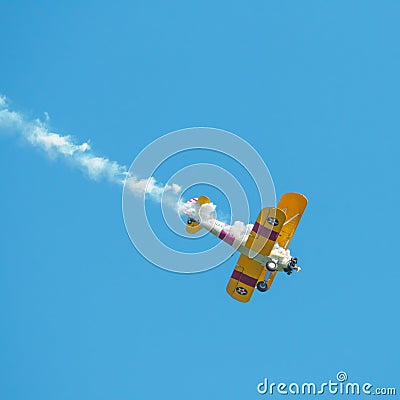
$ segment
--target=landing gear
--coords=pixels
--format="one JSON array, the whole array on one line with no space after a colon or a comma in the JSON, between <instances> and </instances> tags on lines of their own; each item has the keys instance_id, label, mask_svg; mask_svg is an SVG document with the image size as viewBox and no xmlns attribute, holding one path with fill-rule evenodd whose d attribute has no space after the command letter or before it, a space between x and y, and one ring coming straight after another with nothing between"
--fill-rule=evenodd
<instances>
[{"instance_id":1,"label":"landing gear","mask_svg":"<svg viewBox=\"0 0 400 400\"><path fill-rule=\"evenodd\" d=\"M277 270L277 264L273 261L269 261L266 263L266 267L268 271L273 272Z\"/></svg>"},{"instance_id":2,"label":"landing gear","mask_svg":"<svg viewBox=\"0 0 400 400\"><path fill-rule=\"evenodd\" d=\"M261 292L266 292L268 290L268 286L266 282L265 281L261 281L257 283L257 289Z\"/></svg>"}]
</instances>

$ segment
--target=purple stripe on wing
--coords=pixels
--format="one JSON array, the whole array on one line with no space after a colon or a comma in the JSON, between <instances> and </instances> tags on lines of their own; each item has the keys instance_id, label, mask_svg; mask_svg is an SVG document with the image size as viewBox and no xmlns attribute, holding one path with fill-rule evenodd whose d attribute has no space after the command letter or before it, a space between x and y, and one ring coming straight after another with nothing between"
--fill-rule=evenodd
<instances>
[{"instance_id":1,"label":"purple stripe on wing","mask_svg":"<svg viewBox=\"0 0 400 400\"><path fill-rule=\"evenodd\" d=\"M261 225L257 222L256 222L253 227L253 231L261 236L262 236L268 239L275 241L277 240L279 233L268 228L262 225Z\"/></svg>"},{"instance_id":2,"label":"purple stripe on wing","mask_svg":"<svg viewBox=\"0 0 400 400\"><path fill-rule=\"evenodd\" d=\"M244 274L242 274L240 278L239 282L242 282L251 287L255 287L257 283L257 279L256 279Z\"/></svg>"},{"instance_id":3,"label":"purple stripe on wing","mask_svg":"<svg viewBox=\"0 0 400 400\"><path fill-rule=\"evenodd\" d=\"M243 283L251 287L255 287L257 283L258 279L254 278L242 273L239 271L235 269L232 274L231 278Z\"/></svg>"},{"instance_id":4,"label":"purple stripe on wing","mask_svg":"<svg viewBox=\"0 0 400 400\"><path fill-rule=\"evenodd\" d=\"M237 280L239 280L241 275L243 274L239 271L235 269L232 274L231 278Z\"/></svg>"}]
</instances>

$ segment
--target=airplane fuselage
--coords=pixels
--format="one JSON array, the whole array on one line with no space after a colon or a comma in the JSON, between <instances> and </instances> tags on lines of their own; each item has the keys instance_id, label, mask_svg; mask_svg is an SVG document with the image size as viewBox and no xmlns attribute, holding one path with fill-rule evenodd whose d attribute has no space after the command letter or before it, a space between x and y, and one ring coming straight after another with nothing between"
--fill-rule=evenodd
<instances>
[{"instance_id":1,"label":"airplane fuselage","mask_svg":"<svg viewBox=\"0 0 400 400\"><path fill-rule=\"evenodd\" d=\"M257 253L245 246L246 238L239 239L232 235L224 229L228 225L224 223L215 219L210 219L205 221L203 220L199 222L202 227L220 239L234 248L242 254L260 263L261 265L266 266L267 262L272 261L276 263L277 267L277 271L283 271L287 267L287 263L283 263L279 257L267 256Z\"/></svg>"}]
</instances>

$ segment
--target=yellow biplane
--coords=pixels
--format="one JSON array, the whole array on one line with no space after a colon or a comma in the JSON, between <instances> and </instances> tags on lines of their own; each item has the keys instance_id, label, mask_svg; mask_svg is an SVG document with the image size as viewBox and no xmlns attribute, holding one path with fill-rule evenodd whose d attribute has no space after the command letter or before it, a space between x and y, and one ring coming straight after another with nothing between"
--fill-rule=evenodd
<instances>
[{"instance_id":1,"label":"yellow biplane","mask_svg":"<svg viewBox=\"0 0 400 400\"><path fill-rule=\"evenodd\" d=\"M187 216L186 231L193 234L204 228L239 251L241 254L229 281L226 289L229 295L240 302L248 302L256 288L262 292L269 290L278 272L285 272L290 275L294 271L301 271L297 264L297 258L280 256L278 251L285 253L291 241L308 202L306 197L297 193L286 193L281 198L277 207L271 207L262 209L246 241L230 234L224 229L227 225L213 218L202 218L201 210L203 205L210 203L209 197L203 196L189 200L186 204Z\"/></svg>"}]
</instances>

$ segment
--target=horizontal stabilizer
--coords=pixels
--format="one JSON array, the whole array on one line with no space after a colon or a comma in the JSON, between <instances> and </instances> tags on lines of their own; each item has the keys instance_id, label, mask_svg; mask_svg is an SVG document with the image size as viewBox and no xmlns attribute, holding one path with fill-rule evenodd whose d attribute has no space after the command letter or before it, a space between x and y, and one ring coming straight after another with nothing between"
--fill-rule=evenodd
<instances>
[{"instance_id":1,"label":"horizontal stabilizer","mask_svg":"<svg viewBox=\"0 0 400 400\"><path fill-rule=\"evenodd\" d=\"M192 218L188 217L186 225L186 231L191 234L194 234L198 232L202 229L202 226ZM194 203L195 204L199 207L203 206L202 205L210 203L210 199L206 196L201 196L198 198L190 199L188 203L192 202L190 203L192 207Z\"/></svg>"}]
</instances>

